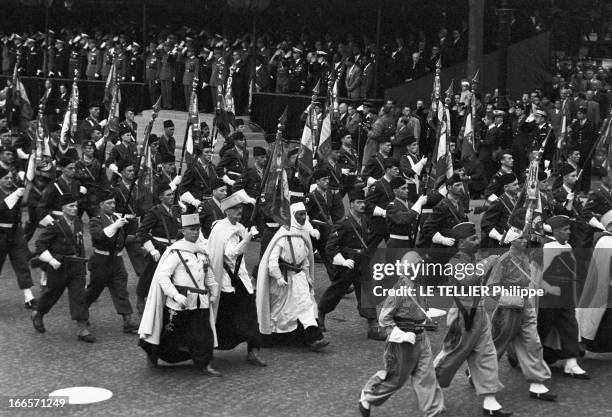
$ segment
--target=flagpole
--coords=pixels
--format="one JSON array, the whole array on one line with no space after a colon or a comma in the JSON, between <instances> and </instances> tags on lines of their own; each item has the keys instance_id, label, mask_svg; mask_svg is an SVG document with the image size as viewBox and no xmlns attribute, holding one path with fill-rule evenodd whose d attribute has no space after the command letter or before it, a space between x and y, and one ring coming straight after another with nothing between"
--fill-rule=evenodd
<instances>
[{"instance_id":1,"label":"flagpole","mask_svg":"<svg viewBox=\"0 0 612 417\"><path fill-rule=\"evenodd\" d=\"M265 170L262 176L262 179L258 194L255 205L253 209L250 217L247 224L243 225L248 229L253 225L258 209L259 209L263 193L268 181L272 162L272 158L275 154L280 141L282 141L282 133L286 124L287 120L288 106L286 106L285 109L279 118L279 122L277 126L277 130L275 143L271 155L267 162Z\"/></svg>"},{"instance_id":2,"label":"flagpole","mask_svg":"<svg viewBox=\"0 0 612 417\"><path fill-rule=\"evenodd\" d=\"M183 167L186 150L186 147L190 129L192 129L193 123L192 116L189 112L191 106L190 102L188 108L188 121L185 132L184 139L179 168L178 175L181 175ZM194 77L192 84L192 88L190 97L190 101L192 101L191 98L196 93L197 87L199 80L197 74ZM195 129L199 129L198 125ZM193 133L192 135L192 141L193 139Z\"/></svg>"}]
</instances>

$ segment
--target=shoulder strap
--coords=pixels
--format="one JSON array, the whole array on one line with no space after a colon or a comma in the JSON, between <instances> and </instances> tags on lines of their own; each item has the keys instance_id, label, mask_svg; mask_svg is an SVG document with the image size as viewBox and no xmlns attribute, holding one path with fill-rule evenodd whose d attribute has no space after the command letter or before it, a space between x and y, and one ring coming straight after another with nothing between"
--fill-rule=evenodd
<instances>
[{"instance_id":1,"label":"shoulder strap","mask_svg":"<svg viewBox=\"0 0 612 417\"><path fill-rule=\"evenodd\" d=\"M200 289L196 281L193 276L193 275L185 261L179 249L174 249L171 251L174 251L178 256L180 260L188 274L193 283L195 288Z\"/></svg>"},{"instance_id":2,"label":"shoulder strap","mask_svg":"<svg viewBox=\"0 0 612 417\"><path fill-rule=\"evenodd\" d=\"M162 224L164 231L169 242L173 239L170 234L169 231L166 221L165 221L163 213L160 213L160 215L156 217L158 217Z\"/></svg>"}]
</instances>

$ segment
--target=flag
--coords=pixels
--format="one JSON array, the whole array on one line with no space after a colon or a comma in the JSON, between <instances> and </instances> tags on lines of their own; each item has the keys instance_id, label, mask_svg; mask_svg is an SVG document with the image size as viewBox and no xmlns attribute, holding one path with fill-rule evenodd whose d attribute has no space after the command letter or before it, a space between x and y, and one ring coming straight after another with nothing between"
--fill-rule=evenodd
<instances>
[{"instance_id":1,"label":"flag","mask_svg":"<svg viewBox=\"0 0 612 417\"><path fill-rule=\"evenodd\" d=\"M267 172L264 176L266 180L263 191L262 209L265 214L289 230L291 222L290 207L290 195L287 171L287 150L282 140L282 136L279 131L277 135Z\"/></svg>"},{"instance_id":2,"label":"flag","mask_svg":"<svg viewBox=\"0 0 612 417\"><path fill-rule=\"evenodd\" d=\"M78 110L79 100L79 92L78 87L76 82L73 82L72 90L71 95L69 100L68 109L64 115L64 119L62 125L60 136L60 142L66 145L68 139L74 143L75 142L77 127Z\"/></svg>"},{"instance_id":3,"label":"flag","mask_svg":"<svg viewBox=\"0 0 612 417\"><path fill-rule=\"evenodd\" d=\"M217 104L216 115L214 121L215 125L222 136L223 136L226 140L231 132L231 127L235 127L235 116L233 112L233 100L232 98L230 112L226 101L226 97L223 93L223 86L219 85L217 88Z\"/></svg>"},{"instance_id":4,"label":"flag","mask_svg":"<svg viewBox=\"0 0 612 417\"><path fill-rule=\"evenodd\" d=\"M331 151L332 123L332 119L334 112L338 111L339 102L338 101L338 80L336 80L328 95L326 106L327 113L322 123L320 136L319 140L319 144L317 148L317 153L322 160L325 160Z\"/></svg>"},{"instance_id":5,"label":"flag","mask_svg":"<svg viewBox=\"0 0 612 417\"><path fill-rule=\"evenodd\" d=\"M140 166L137 185L138 189L138 198L136 202L145 212L149 210L153 207L154 184L153 175L154 172L151 151L147 138L144 146L142 160Z\"/></svg>"},{"instance_id":6,"label":"flag","mask_svg":"<svg viewBox=\"0 0 612 417\"><path fill-rule=\"evenodd\" d=\"M461 147L461 156L462 160L472 160L476 155L476 150L474 144L474 132L473 127L472 116L471 112L466 114L466 118Z\"/></svg>"},{"instance_id":7,"label":"flag","mask_svg":"<svg viewBox=\"0 0 612 417\"><path fill-rule=\"evenodd\" d=\"M35 178L36 166L36 161L42 159L42 153L45 139L44 116L43 112L39 111L37 118L35 133L35 139L33 142L33 147L30 154L28 163L27 165L26 178L28 182L32 182Z\"/></svg>"},{"instance_id":8,"label":"flag","mask_svg":"<svg viewBox=\"0 0 612 417\"><path fill-rule=\"evenodd\" d=\"M12 90L12 108L17 107L19 110L19 117L28 121L32 119L33 115L34 115L32 107L25 88L23 84L20 79L18 71L18 63L16 63L14 69L12 83L13 83ZM9 100L7 100L7 105L9 104Z\"/></svg>"},{"instance_id":9,"label":"flag","mask_svg":"<svg viewBox=\"0 0 612 417\"><path fill-rule=\"evenodd\" d=\"M188 167L194 159L195 161L194 148L194 137L198 137L200 133L200 121L198 107L198 98L197 93L195 88L193 88L191 93L188 114L187 136L186 143L186 159Z\"/></svg>"},{"instance_id":10,"label":"flag","mask_svg":"<svg viewBox=\"0 0 612 417\"><path fill-rule=\"evenodd\" d=\"M105 127L105 136L110 132L117 133L119 130L119 126L121 95L119 84L117 80L115 63L113 62L109 71L105 86L103 102L108 113L107 123Z\"/></svg>"},{"instance_id":11,"label":"flag","mask_svg":"<svg viewBox=\"0 0 612 417\"><path fill-rule=\"evenodd\" d=\"M437 135L436 144L433 151L431 166L427 181L427 188L432 189L438 189L445 186L445 181L453 175L452 157L449 150L447 134L446 119L445 113L443 110L440 112L442 117L437 126ZM438 109L443 108L442 103L438 103Z\"/></svg>"},{"instance_id":12,"label":"flag","mask_svg":"<svg viewBox=\"0 0 612 417\"><path fill-rule=\"evenodd\" d=\"M301 138L299 151L297 161L299 176L302 183L307 187L309 186L314 170L313 157L314 159L314 147L317 129L316 115L314 113L314 106L311 104L308 109L308 114Z\"/></svg>"}]
</instances>

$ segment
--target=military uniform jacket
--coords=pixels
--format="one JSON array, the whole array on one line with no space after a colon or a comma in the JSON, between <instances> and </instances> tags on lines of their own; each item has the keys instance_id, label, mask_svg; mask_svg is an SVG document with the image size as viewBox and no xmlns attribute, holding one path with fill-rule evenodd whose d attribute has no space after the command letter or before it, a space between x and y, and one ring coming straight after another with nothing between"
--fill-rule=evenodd
<instances>
[{"instance_id":1,"label":"military uniform jacket","mask_svg":"<svg viewBox=\"0 0 612 417\"><path fill-rule=\"evenodd\" d=\"M114 223L119 218L114 215L109 216L103 213L98 216L94 217L90 220L89 225L92 242L92 246L96 249L109 252L113 252L113 244L117 243L114 249L115 254L119 253L124 247L126 236L125 231L125 227L119 229L113 236L109 237L104 233L104 229Z\"/></svg>"},{"instance_id":2,"label":"military uniform jacket","mask_svg":"<svg viewBox=\"0 0 612 417\"><path fill-rule=\"evenodd\" d=\"M201 207L200 216L200 220L202 233L206 239L208 238L211 232L212 226L215 221L220 220L226 217L215 200L212 198L203 203Z\"/></svg>"},{"instance_id":3,"label":"military uniform jacket","mask_svg":"<svg viewBox=\"0 0 612 417\"><path fill-rule=\"evenodd\" d=\"M499 182L500 177L507 173L502 170L499 170L492 176L490 181L486 188L484 193L484 197L487 198L494 194L499 198L504 192L503 186ZM512 171L508 172L512 174Z\"/></svg>"},{"instance_id":4,"label":"military uniform jacket","mask_svg":"<svg viewBox=\"0 0 612 417\"><path fill-rule=\"evenodd\" d=\"M587 120L582 124L578 120L571 124L571 141L570 146L578 146L580 149L582 159L585 160L598 138L598 134L596 129L591 121Z\"/></svg>"},{"instance_id":5,"label":"military uniform jacket","mask_svg":"<svg viewBox=\"0 0 612 417\"><path fill-rule=\"evenodd\" d=\"M182 81L182 85L187 86L191 86L197 69L199 65L199 60L196 56L192 56L185 59L185 70L183 74Z\"/></svg>"},{"instance_id":6,"label":"military uniform jacket","mask_svg":"<svg viewBox=\"0 0 612 417\"><path fill-rule=\"evenodd\" d=\"M547 122L539 126L534 126L532 133L530 137L530 150L539 150L547 136L549 131L551 127ZM551 128L550 134L548 138L545 146L542 160L547 160L552 161L555 147L556 143L556 139L554 134Z\"/></svg>"},{"instance_id":7,"label":"military uniform jacket","mask_svg":"<svg viewBox=\"0 0 612 417\"><path fill-rule=\"evenodd\" d=\"M135 82L139 82L143 80L143 61L141 55L129 54L127 58L125 69L125 77L127 81Z\"/></svg>"},{"instance_id":8,"label":"military uniform jacket","mask_svg":"<svg viewBox=\"0 0 612 417\"><path fill-rule=\"evenodd\" d=\"M569 244L564 250L559 251L560 244L556 240L551 242L544 244L543 250L549 253L559 252L552 260L549 265L545 266L542 279L551 286L560 286L561 296L556 296L547 293L539 299L539 304L540 308L575 308L576 263L576 259Z\"/></svg>"},{"instance_id":9,"label":"military uniform jacket","mask_svg":"<svg viewBox=\"0 0 612 417\"><path fill-rule=\"evenodd\" d=\"M433 207L433 210L425 222L421 232L425 241L431 242L432 237L438 232L445 237L450 237L450 230L456 225L462 222L467 222L468 218L460 207L458 208L447 198L443 198L437 205ZM431 247L435 247L440 248L444 246L436 244L431 244Z\"/></svg>"},{"instance_id":10,"label":"military uniform jacket","mask_svg":"<svg viewBox=\"0 0 612 417\"><path fill-rule=\"evenodd\" d=\"M78 71L79 76L82 76L83 57L80 50L72 49L70 53L68 60L68 74L66 74L66 77L74 77L75 71Z\"/></svg>"},{"instance_id":11,"label":"military uniform jacket","mask_svg":"<svg viewBox=\"0 0 612 417\"><path fill-rule=\"evenodd\" d=\"M110 184L105 170L97 159L88 162L81 158L76 164L75 179L78 179L83 186L87 188L89 195L95 195L95 189L109 189Z\"/></svg>"},{"instance_id":12,"label":"military uniform jacket","mask_svg":"<svg viewBox=\"0 0 612 417\"><path fill-rule=\"evenodd\" d=\"M19 225L21 217L21 208L19 204L16 204L10 209L4 200L13 192L5 192L0 189L0 223Z\"/></svg>"},{"instance_id":13,"label":"military uniform jacket","mask_svg":"<svg viewBox=\"0 0 612 417\"><path fill-rule=\"evenodd\" d=\"M37 76L42 68L42 56L36 48L29 48L25 50L25 63L24 61L25 67L26 75L33 76Z\"/></svg>"},{"instance_id":14,"label":"military uniform jacket","mask_svg":"<svg viewBox=\"0 0 612 417\"><path fill-rule=\"evenodd\" d=\"M161 54L160 62L159 79L166 81L171 81L175 75L176 55L163 51Z\"/></svg>"},{"instance_id":15,"label":"military uniform jacket","mask_svg":"<svg viewBox=\"0 0 612 417\"><path fill-rule=\"evenodd\" d=\"M300 58L292 63L289 68L289 92L299 92L304 91L306 87L307 75L307 65L304 59Z\"/></svg>"},{"instance_id":16,"label":"military uniform jacket","mask_svg":"<svg viewBox=\"0 0 612 417\"><path fill-rule=\"evenodd\" d=\"M362 243L368 241L370 233L370 225L365 217L362 217L361 224L350 214L335 226L326 243L326 251L331 259L339 253L346 259L352 259L356 261L364 260L366 255L366 249Z\"/></svg>"},{"instance_id":17,"label":"military uniform jacket","mask_svg":"<svg viewBox=\"0 0 612 417\"><path fill-rule=\"evenodd\" d=\"M377 180L381 178L384 175L385 171L384 167L383 162L386 157L379 152L374 155L370 157L364 168L363 173L364 177L371 177Z\"/></svg>"},{"instance_id":18,"label":"military uniform jacket","mask_svg":"<svg viewBox=\"0 0 612 417\"><path fill-rule=\"evenodd\" d=\"M38 204L42 196L42 192L49 183L55 181L56 177L55 169L51 167L51 169L47 171L43 171L38 169L36 170L34 180L30 184L30 189L27 195L27 205L30 207L37 207Z\"/></svg>"},{"instance_id":19,"label":"military uniform jacket","mask_svg":"<svg viewBox=\"0 0 612 417\"><path fill-rule=\"evenodd\" d=\"M217 58L213 56L213 60L211 65L212 69L211 77L210 78L209 85L214 88L225 85L227 74L227 66L225 60L223 56Z\"/></svg>"},{"instance_id":20,"label":"military uniform jacket","mask_svg":"<svg viewBox=\"0 0 612 417\"><path fill-rule=\"evenodd\" d=\"M136 235L140 238L143 243L151 241L157 250L162 254L166 247L175 242L179 236L179 222L177 216L171 209L170 213L161 203L151 208L144 216L141 222ZM170 243L155 239L156 237L166 239L170 241Z\"/></svg>"},{"instance_id":21,"label":"military uniform jacket","mask_svg":"<svg viewBox=\"0 0 612 417\"><path fill-rule=\"evenodd\" d=\"M44 229L35 243L36 253L38 255L47 250L52 254L52 256L60 262L63 262L66 256L73 256L84 257L85 251L83 241L83 226L82 222L79 218L75 218L74 223L74 232L70 227L63 215L56 219L53 223ZM46 270L52 267L45 263L41 266Z\"/></svg>"},{"instance_id":22,"label":"military uniform jacket","mask_svg":"<svg viewBox=\"0 0 612 417\"><path fill-rule=\"evenodd\" d=\"M235 179L239 178L245 172L248 167L249 154L246 149L241 151L242 156L236 148L232 148L224 153L217 168L217 175L220 177L227 174L229 178Z\"/></svg>"},{"instance_id":23,"label":"military uniform jacket","mask_svg":"<svg viewBox=\"0 0 612 417\"><path fill-rule=\"evenodd\" d=\"M404 236L412 236L417 227L416 223L419 215L420 214L410 208L413 204L409 201L403 201L397 198L396 198L386 206L386 220L387 230L392 234Z\"/></svg>"},{"instance_id":24,"label":"military uniform jacket","mask_svg":"<svg viewBox=\"0 0 612 417\"><path fill-rule=\"evenodd\" d=\"M347 149L344 147L342 147L339 152L339 158L338 165L343 169L348 169L352 172L356 172L358 164L358 157L357 153L354 148Z\"/></svg>"},{"instance_id":25,"label":"military uniform jacket","mask_svg":"<svg viewBox=\"0 0 612 417\"><path fill-rule=\"evenodd\" d=\"M106 161L107 167L111 164L115 164L119 166L120 162L127 161L133 164L136 164L138 160L138 153L136 145L134 143L130 143L127 145L120 141L116 146L112 148Z\"/></svg>"},{"instance_id":26,"label":"military uniform jacket","mask_svg":"<svg viewBox=\"0 0 612 417\"><path fill-rule=\"evenodd\" d=\"M389 203L395 199L395 195L389 183L385 177L383 177L371 186L365 200L366 206L366 215L371 218L372 228L381 231L386 230L386 220L381 216L374 216L375 207L379 207L383 209L387 207Z\"/></svg>"},{"instance_id":27,"label":"military uniform jacket","mask_svg":"<svg viewBox=\"0 0 612 417\"><path fill-rule=\"evenodd\" d=\"M325 161L320 165L319 169L324 169L328 171L329 175L329 185L330 189L337 190L341 190L343 182L343 177L341 167L338 163L333 164L329 161Z\"/></svg>"},{"instance_id":28,"label":"military uniform jacket","mask_svg":"<svg viewBox=\"0 0 612 417\"><path fill-rule=\"evenodd\" d=\"M564 185L553 192L555 202L553 211L555 215L565 215L576 219L571 224L571 229L570 244L576 248L593 248L593 243L594 229L587 223L593 216L589 210L585 209L577 195L574 198L571 211L566 206L568 191Z\"/></svg>"},{"instance_id":29,"label":"military uniform jacket","mask_svg":"<svg viewBox=\"0 0 612 417\"><path fill-rule=\"evenodd\" d=\"M80 189L81 185L78 179L74 179L72 180L69 185L61 175L57 180L49 183L44 189L40 200L37 207L37 214L39 219L42 219L53 211L57 212L57 216L61 210L61 206L59 202L60 195L71 194L79 200L81 200L81 196Z\"/></svg>"},{"instance_id":30,"label":"military uniform jacket","mask_svg":"<svg viewBox=\"0 0 612 417\"><path fill-rule=\"evenodd\" d=\"M323 194L317 189L308 194L305 199L305 204L309 218L315 226L319 226L323 224L333 225L343 219L345 215L343 202L339 194L328 191Z\"/></svg>"},{"instance_id":31,"label":"military uniform jacket","mask_svg":"<svg viewBox=\"0 0 612 417\"><path fill-rule=\"evenodd\" d=\"M190 192L194 198L201 200L203 196L210 196L212 192L214 184L217 178L216 169L215 165L211 163L204 167L200 159L190 166L182 177L179 187L179 194L181 195L186 192Z\"/></svg>"},{"instance_id":32,"label":"military uniform jacket","mask_svg":"<svg viewBox=\"0 0 612 417\"><path fill-rule=\"evenodd\" d=\"M77 132L77 142L83 142L91 139L91 133L95 127L101 129L99 122L88 116L87 118L80 123Z\"/></svg>"},{"instance_id":33,"label":"military uniform jacket","mask_svg":"<svg viewBox=\"0 0 612 417\"><path fill-rule=\"evenodd\" d=\"M504 193L491 205L483 215L481 223L482 239L482 247L494 248L499 246L499 242L489 237L489 232L493 229L503 235L508 229L508 220L517 201L512 201L508 194Z\"/></svg>"},{"instance_id":34,"label":"military uniform jacket","mask_svg":"<svg viewBox=\"0 0 612 417\"><path fill-rule=\"evenodd\" d=\"M175 154L176 145L176 141L174 137L167 137L164 133L159 139L159 152L168 154L173 155Z\"/></svg>"},{"instance_id":35,"label":"military uniform jacket","mask_svg":"<svg viewBox=\"0 0 612 417\"><path fill-rule=\"evenodd\" d=\"M74 76L74 72L72 75L68 73L68 62L69 52L65 49L54 49L53 57L48 66L49 72L53 72L56 76L61 78L66 77Z\"/></svg>"},{"instance_id":36,"label":"military uniform jacket","mask_svg":"<svg viewBox=\"0 0 612 417\"><path fill-rule=\"evenodd\" d=\"M258 171L256 167L251 167L246 170L242 176L236 182L232 188L234 192L243 188L250 197L257 198L259 194L261 187L263 171Z\"/></svg>"}]
</instances>

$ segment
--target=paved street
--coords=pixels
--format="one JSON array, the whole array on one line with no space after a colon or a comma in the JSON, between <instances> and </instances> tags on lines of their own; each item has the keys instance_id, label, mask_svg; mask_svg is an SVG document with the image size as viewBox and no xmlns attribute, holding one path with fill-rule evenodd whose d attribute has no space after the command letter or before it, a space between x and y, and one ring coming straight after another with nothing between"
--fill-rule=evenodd
<instances>
[{"instance_id":1,"label":"paved street","mask_svg":"<svg viewBox=\"0 0 612 417\"><path fill-rule=\"evenodd\" d=\"M215 366L224 374L223 378L207 378L191 367L155 369L149 367L144 353L137 345L137 336L122 334L120 317L115 313L108 293L104 292L100 300L91 307L92 330L99 339L94 345L77 342L75 326L69 319L66 294L45 318L47 333L39 334L34 331L10 266L7 261L0 282L0 349L4 353L0 365L0 394L3 402L0 415L155 416L181 415L186 416L358 416L357 401L360 389L370 375L382 367L383 343L365 339L365 321L359 318L356 312L354 295L345 297L336 312L328 316L328 337L333 341L323 354L287 347L262 350L262 356L270 365L266 368L256 368L244 363L246 349L244 345L233 351L216 353ZM591 381L572 380L555 373L550 386L561 397L558 404L543 403L528 399L527 386L519 371L510 368L504 359L500 366L501 378L506 388L499 396L500 401L518 416L549 416L558 415L588 417L612 415L610 384L612 380L612 361L584 360L584 367L594 376ZM106 388L114 393L110 400L96 404L67 406L61 410L7 410L8 397L43 397L52 391L70 386L90 386ZM453 385L444 391L449 416L481 416L479 401L462 373L457 375ZM418 415L411 389L405 388L383 406L373 411L372 416ZM326 287L327 279L321 264L317 264L316 289L318 297ZM253 243L246 258L250 268L257 259L259 243ZM444 329L430 334L434 351L439 351ZM130 290L133 295L136 282L130 266Z\"/></svg>"}]
</instances>

